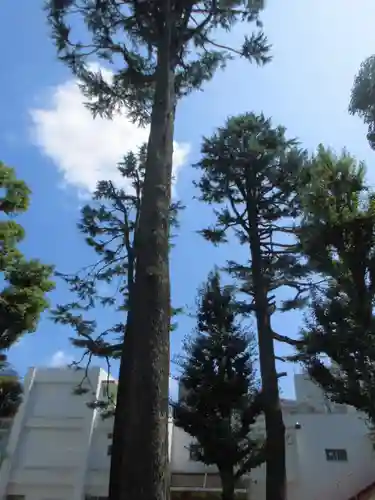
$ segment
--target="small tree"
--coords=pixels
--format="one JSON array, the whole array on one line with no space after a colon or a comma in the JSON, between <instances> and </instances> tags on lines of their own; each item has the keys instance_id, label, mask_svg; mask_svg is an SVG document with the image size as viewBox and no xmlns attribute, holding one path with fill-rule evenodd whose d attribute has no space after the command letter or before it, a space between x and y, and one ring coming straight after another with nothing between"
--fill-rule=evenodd
<instances>
[{"instance_id":1,"label":"small tree","mask_svg":"<svg viewBox=\"0 0 375 500\"><path fill-rule=\"evenodd\" d=\"M135 299L132 305L132 326L137 334L133 348L124 353L121 363L132 364L131 377L123 378L120 370L119 392L128 391L123 432L126 439L122 477L124 485L121 493L110 491L110 500L164 500L168 491L168 481L165 471L167 463L167 437L170 321L171 317L169 267L169 222L174 126L178 100L196 90L212 78L216 70L223 67L236 55L262 65L269 60L269 46L261 30L245 38L243 44L235 49L213 40L216 28L228 32L239 22L257 22L264 1L234 0L46 0L46 6L59 56L81 80L83 92L91 99L89 105L94 114L110 115L124 108L136 122L150 122L150 132L145 170L145 179L139 219L136 279L134 286ZM115 71L111 82L105 81L101 72L91 70L87 63L95 56L102 60ZM78 38L74 36L74 26L80 26ZM82 24L88 29L82 41Z\"/></svg>"},{"instance_id":2,"label":"small tree","mask_svg":"<svg viewBox=\"0 0 375 500\"><path fill-rule=\"evenodd\" d=\"M182 370L179 381L184 390L182 397L174 406L175 424L193 437L199 446L194 449L197 459L208 465L217 465L222 483L222 500L233 500L236 482L245 474L262 463L265 458L262 443L251 435L252 426L262 409L258 383L256 379L254 338L242 329L237 317L235 296L230 288L221 286L219 273L211 273L205 286L199 294L196 335L187 340L184 346L184 352L178 362Z\"/></svg>"},{"instance_id":3,"label":"small tree","mask_svg":"<svg viewBox=\"0 0 375 500\"><path fill-rule=\"evenodd\" d=\"M0 186L2 193L0 200L0 210L3 215L0 225L0 273L4 284L0 294L0 350L2 354L2 361L6 360L5 352L25 334L35 331L41 314L50 305L45 295L54 288L54 283L50 280L54 267L46 265L35 259L26 260L18 248L18 244L25 238L25 233L22 227L14 221L14 217L26 211L29 205L30 191L24 182L17 178L13 169L0 162Z\"/></svg>"},{"instance_id":4,"label":"small tree","mask_svg":"<svg viewBox=\"0 0 375 500\"><path fill-rule=\"evenodd\" d=\"M375 425L375 318L373 312L375 297L375 196L367 188L364 180L365 168L346 152L339 156L321 148L314 160L311 182L301 191L305 209L305 215L300 234L303 247L310 266L324 278L324 284L313 293L310 313L307 318L297 359L303 363L310 375L322 388L330 399L337 403L351 405L366 414Z\"/></svg>"},{"instance_id":5,"label":"small tree","mask_svg":"<svg viewBox=\"0 0 375 500\"><path fill-rule=\"evenodd\" d=\"M292 344L296 342L288 336L274 331L271 321L273 313L302 307L305 303L309 286L306 277L306 268L301 262L296 236L295 220L299 212L299 202L297 194L298 179L305 160L305 154L298 149L295 140L287 140L284 127L272 127L271 121L263 116L249 113L229 119L225 125L209 138L205 139L202 146L202 158L197 165L201 172L201 178L197 184L201 194L201 200L214 206L215 221L212 227L202 230L203 237L215 244L227 243L230 235L234 236L240 245L247 245L249 256L248 263L228 262L227 269L248 297L242 304L243 310L256 317L267 440L266 466L267 472L267 500L286 500L285 431L279 396L278 379L282 374L277 373L274 340ZM274 293L281 288L292 293L287 300L277 301Z\"/></svg>"}]
</instances>

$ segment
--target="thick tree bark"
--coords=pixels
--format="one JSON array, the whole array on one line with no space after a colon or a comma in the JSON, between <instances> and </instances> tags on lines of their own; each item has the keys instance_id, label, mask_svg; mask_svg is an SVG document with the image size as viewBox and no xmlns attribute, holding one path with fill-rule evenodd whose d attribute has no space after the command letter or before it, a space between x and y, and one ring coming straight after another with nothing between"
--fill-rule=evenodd
<instances>
[{"instance_id":1,"label":"thick tree bark","mask_svg":"<svg viewBox=\"0 0 375 500\"><path fill-rule=\"evenodd\" d=\"M170 61L170 35L167 21L164 31L164 39L158 51L157 76L154 105L152 112L147 161L137 237L136 252L137 258L132 321L132 348L131 373L128 380L127 403L123 411L128 413L123 421L122 485L120 495L109 500L164 500L168 498L169 480L168 455L168 397L169 365L170 301L169 262L169 210L171 194L174 112L175 105L174 76ZM165 12L166 20L170 19Z\"/></svg>"},{"instance_id":2,"label":"thick tree bark","mask_svg":"<svg viewBox=\"0 0 375 500\"><path fill-rule=\"evenodd\" d=\"M266 500L286 500L286 473L285 450L285 429L280 402L275 358L274 341L270 323L270 319L268 299L268 292L263 275L263 268L261 243L256 202L248 200L247 205L250 228L250 249L252 261L252 273L254 292L254 298L258 336L259 356L262 386L262 392L264 396L266 432ZM247 177L247 192L251 193L253 189L250 171Z\"/></svg>"},{"instance_id":3,"label":"thick tree bark","mask_svg":"<svg viewBox=\"0 0 375 500\"><path fill-rule=\"evenodd\" d=\"M233 469L225 470L227 469L224 469L220 470L220 475L222 486L222 494L221 496L222 500L234 500L235 496L235 480L234 473Z\"/></svg>"}]
</instances>

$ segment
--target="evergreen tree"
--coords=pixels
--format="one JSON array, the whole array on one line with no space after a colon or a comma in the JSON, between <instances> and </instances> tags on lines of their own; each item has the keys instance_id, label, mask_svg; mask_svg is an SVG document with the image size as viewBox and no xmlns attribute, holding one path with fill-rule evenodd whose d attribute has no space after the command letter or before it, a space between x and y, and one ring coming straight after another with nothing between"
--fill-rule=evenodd
<instances>
[{"instance_id":1,"label":"evergreen tree","mask_svg":"<svg viewBox=\"0 0 375 500\"><path fill-rule=\"evenodd\" d=\"M129 152L118 166L119 179L117 184L111 181L99 181L93 196L93 200L82 208L78 228L85 237L85 242L96 252L93 264L86 266L77 273L71 274L57 273L67 284L71 292L76 296L76 300L67 304L58 306L54 312L54 320L61 324L69 325L77 334L71 339L74 346L84 351L76 365L86 361L86 367L96 356L105 359L110 372L112 360L120 358L122 350L131 351L136 333L130 329L131 314L130 305L134 288L137 255L136 242L139 220L141 199L144 181L147 146L143 145L137 153ZM111 459L111 487L117 490L121 476L122 434L121 430L123 414L117 412L114 426ZM112 401L112 394L92 404L103 411L103 416L113 416L113 407L125 409L126 391L117 392L117 401ZM104 306L113 312L117 320L105 328L100 328L91 313ZM178 228L177 214L183 207L179 200L170 204L170 223L173 228ZM120 364L120 370L129 377L130 364ZM75 390L78 394L82 391L81 385ZM174 308L171 314L176 314L180 311Z\"/></svg>"},{"instance_id":2,"label":"evergreen tree","mask_svg":"<svg viewBox=\"0 0 375 500\"><path fill-rule=\"evenodd\" d=\"M22 226L15 222L14 218L28 209L30 195L30 191L24 182L18 179L13 169L0 162L0 187L2 191L0 198L0 210L3 216L0 222L0 271L3 283L3 287L0 293L0 349L2 361L6 361L6 353L24 334L34 332L36 328L41 314L49 305L46 294L54 288L54 283L50 280L54 267L46 265L35 259L26 260L17 246L26 237Z\"/></svg>"},{"instance_id":3,"label":"evergreen tree","mask_svg":"<svg viewBox=\"0 0 375 500\"><path fill-rule=\"evenodd\" d=\"M279 397L278 380L282 374L277 373L274 340L295 344L294 340L273 330L271 322L272 315L278 310L284 311L304 306L309 288L305 267L301 262L295 235L295 218L299 212L299 203L297 193L298 178L306 156L297 148L296 141L286 139L284 127L273 128L269 119L249 113L232 118L211 137L204 140L201 150L203 158L197 165L202 175L197 185L200 190L202 201L214 205L215 222L213 226L202 231L204 237L215 244L229 242L230 235L234 235L240 245L247 245L249 252L248 264L229 261L226 269L241 285L241 291L251 297L241 305L243 310L255 314L257 325L260 365L267 437L266 444L267 500L286 500L285 431ZM275 300L275 292L282 287L293 292L290 298L279 303Z\"/></svg>"},{"instance_id":4,"label":"evergreen tree","mask_svg":"<svg viewBox=\"0 0 375 500\"><path fill-rule=\"evenodd\" d=\"M371 56L362 63L359 71L355 78L352 90L349 108L349 112L354 115L358 115L368 127L368 131L367 138L371 147L375 150L375 56Z\"/></svg>"},{"instance_id":5,"label":"evergreen tree","mask_svg":"<svg viewBox=\"0 0 375 500\"><path fill-rule=\"evenodd\" d=\"M367 414L370 420L375 424L375 321L373 310L375 294L375 196L367 188L364 180L365 167L346 152L339 156L321 148L315 158L312 179L302 192L304 201L305 215L300 234L304 250L310 266L322 279L321 286L313 294L310 312L301 336L304 340L295 359L302 361L311 376L320 386L331 400L337 403L351 405Z\"/></svg>"},{"instance_id":6,"label":"evergreen tree","mask_svg":"<svg viewBox=\"0 0 375 500\"><path fill-rule=\"evenodd\" d=\"M216 27L228 32L238 22L256 22L263 2L243 0L47 0L46 6L59 56L82 82L82 88L87 96L93 99L89 105L94 113L110 116L124 106L135 121L151 123L145 171L145 178L137 238L136 279L134 285L134 302L130 307L132 311L132 326L138 335L131 351L123 351L122 363L132 364L128 379L119 378L119 392L130 389L122 426L125 438L122 493L110 491L111 500L122 498L128 500L160 500L166 497L169 483L166 476L169 361L170 288L169 271L169 215L175 110L178 99L201 87L207 81L236 54L261 65L269 60L267 41L261 31L246 38L242 46L236 49L224 46L213 39ZM112 81L107 83L100 72L91 70L87 63L94 55L115 69ZM88 31L83 42L72 34L72 27L83 23Z\"/></svg>"},{"instance_id":7,"label":"evergreen tree","mask_svg":"<svg viewBox=\"0 0 375 500\"><path fill-rule=\"evenodd\" d=\"M219 273L211 273L206 284L199 294L196 335L189 338L185 343L183 353L177 361L182 371L179 381L183 389L183 396L173 405L175 424L193 437L196 442L189 452L196 454L196 459L208 465L217 465L222 483L222 500L233 500L236 484L241 477L264 461L263 443L251 436L251 430L257 416L261 413L262 405L256 377L254 339L249 333L244 331L237 319L235 298L233 292L227 287L221 287Z\"/></svg>"}]
</instances>

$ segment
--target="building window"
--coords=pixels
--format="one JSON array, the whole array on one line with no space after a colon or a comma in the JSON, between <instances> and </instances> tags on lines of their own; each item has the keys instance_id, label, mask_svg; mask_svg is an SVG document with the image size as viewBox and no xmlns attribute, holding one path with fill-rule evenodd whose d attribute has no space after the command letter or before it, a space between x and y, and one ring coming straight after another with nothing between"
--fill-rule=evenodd
<instances>
[{"instance_id":1,"label":"building window","mask_svg":"<svg viewBox=\"0 0 375 500\"><path fill-rule=\"evenodd\" d=\"M117 384L114 380L110 380L108 381L103 381L101 387L101 394L100 398L107 399L105 400L109 399L112 402L116 403L117 391Z\"/></svg>"},{"instance_id":2,"label":"building window","mask_svg":"<svg viewBox=\"0 0 375 500\"><path fill-rule=\"evenodd\" d=\"M112 452L112 443L108 445L107 450L107 455L110 456L111 456ZM113 439L113 433L108 433L107 435L108 439Z\"/></svg>"},{"instance_id":3,"label":"building window","mask_svg":"<svg viewBox=\"0 0 375 500\"><path fill-rule=\"evenodd\" d=\"M325 452L327 461L348 461L348 457L347 452L345 449L326 449Z\"/></svg>"},{"instance_id":4,"label":"building window","mask_svg":"<svg viewBox=\"0 0 375 500\"><path fill-rule=\"evenodd\" d=\"M23 495L7 495L6 498L6 500L25 500L25 496Z\"/></svg>"},{"instance_id":5,"label":"building window","mask_svg":"<svg viewBox=\"0 0 375 500\"><path fill-rule=\"evenodd\" d=\"M200 450L200 445L198 444L191 444L189 448L189 459L193 461L198 461L198 453Z\"/></svg>"}]
</instances>

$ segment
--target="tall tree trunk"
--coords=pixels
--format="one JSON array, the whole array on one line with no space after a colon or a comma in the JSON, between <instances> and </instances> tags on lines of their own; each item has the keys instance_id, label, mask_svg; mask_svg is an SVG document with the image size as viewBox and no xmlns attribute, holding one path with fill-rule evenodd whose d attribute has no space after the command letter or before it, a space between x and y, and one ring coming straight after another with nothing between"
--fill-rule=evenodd
<instances>
[{"instance_id":1,"label":"tall tree trunk","mask_svg":"<svg viewBox=\"0 0 375 500\"><path fill-rule=\"evenodd\" d=\"M171 196L174 112L175 104L174 74L170 60L170 15L165 11L164 39L158 50L157 75L154 106L152 112L148 151L137 238L136 253L137 257L132 322L132 330L134 334L132 345L131 375L128 381L127 401L124 410L128 414L124 419L121 493L119 497L111 500L165 500L168 496L169 480L168 457L168 405L170 308L169 255L169 211ZM166 0L166 9L170 3Z\"/></svg>"},{"instance_id":2,"label":"tall tree trunk","mask_svg":"<svg viewBox=\"0 0 375 500\"><path fill-rule=\"evenodd\" d=\"M120 361L120 365L118 381L116 405L112 440L109 491L109 500L119 500L121 492L122 466L122 459L123 455L126 451L124 445L124 429L126 429L126 418L128 414L129 391L131 386L132 362L133 357L134 331L132 328L132 321L134 306L134 289L136 256L134 250L137 240L137 227L134 228L133 248L128 248L127 282L128 290L127 316L126 325Z\"/></svg>"},{"instance_id":3,"label":"tall tree trunk","mask_svg":"<svg viewBox=\"0 0 375 500\"><path fill-rule=\"evenodd\" d=\"M256 316L258 336L259 356L262 385L262 392L264 396L266 433L266 500L286 500L286 473L285 450L285 429L280 402L275 358L274 341L270 321L268 298L268 292L263 275L263 264L261 242L256 202L248 200L247 205L250 227L250 249L252 261L252 275L254 291L254 301ZM254 187L249 173L247 179L247 193L254 192Z\"/></svg>"},{"instance_id":4,"label":"tall tree trunk","mask_svg":"<svg viewBox=\"0 0 375 500\"><path fill-rule=\"evenodd\" d=\"M220 470L220 475L222 486L222 494L221 496L222 500L234 500L235 496L235 480L234 473L233 469L224 469Z\"/></svg>"},{"instance_id":5,"label":"tall tree trunk","mask_svg":"<svg viewBox=\"0 0 375 500\"><path fill-rule=\"evenodd\" d=\"M119 500L121 497L122 461L123 455L126 451L124 444L124 431L126 428L126 419L128 412L129 393L131 377L131 362L132 342L133 341L131 329L131 305L130 305L127 317L126 331L124 339L121 357L117 393L117 397L115 415L112 439L111 461L110 470L109 493L108 500ZM131 296L131 291L129 291L129 299Z\"/></svg>"}]
</instances>

